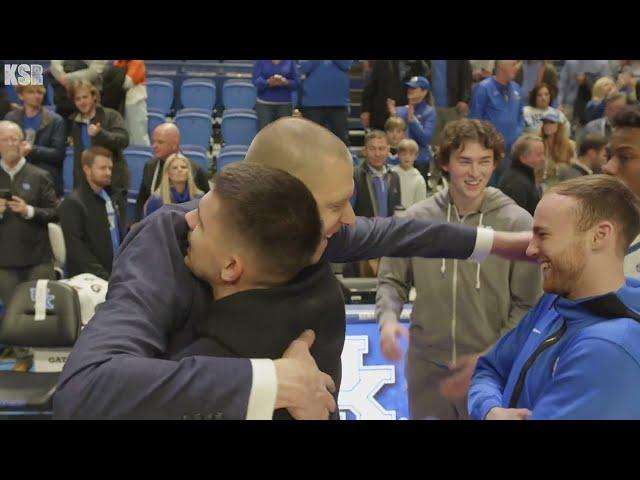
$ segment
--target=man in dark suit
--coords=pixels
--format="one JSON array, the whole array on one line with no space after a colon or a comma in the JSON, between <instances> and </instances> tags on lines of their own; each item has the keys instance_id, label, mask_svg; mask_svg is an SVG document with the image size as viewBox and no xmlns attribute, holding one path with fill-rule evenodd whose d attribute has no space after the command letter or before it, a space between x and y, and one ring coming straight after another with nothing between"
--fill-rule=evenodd
<instances>
[{"instance_id":1,"label":"man in dark suit","mask_svg":"<svg viewBox=\"0 0 640 480\"><path fill-rule=\"evenodd\" d=\"M311 353L320 369L330 375L335 386L334 396L336 403L341 379L341 357L345 336L345 310L341 289L328 263L309 266L321 240L322 224L313 196L301 181L281 170L258 164L239 162L224 169L216 178L216 188L200 201L199 208L188 213L186 219L189 229L186 263L195 276L204 281L214 300L207 309L207 314L195 319L196 333L201 338L174 356L174 360L197 355L279 359L289 344L306 329L314 329L317 338ZM275 419L292 419L285 409L277 409Z\"/></svg>"},{"instance_id":2,"label":"man in dark suit","mask_svg":"<svg viewBox=\"0 0 640 480\"><path fill-rule=\"evenodd\" d=\"M0 190L2 194L0 201L0 303L7 305L10 300L17 285L26 281L42 279L55 279L52 254L48 236L47 223L57 221L56 207L57 203L53 183L49 173L28 163L24 157L24 150L26 146L21 128L15 123L8 121L0 121ZM30 367L30 355L28 350L14 349L18 358L17 369L25 371Z\"/></svg>"},{"instance_id":3,"label":"man in dark suit","mask_svg":"<svg viewBox=\"0 0 640 480\"><path fill-rule=\"evenodd\" d=\"M67 251L67 272L69 277L84 273L91 273L105 280L109 280L113 259L118 250L126 229L119 208L120 202L113 198L114 192L110 189L113 165L111 152L103 147L92 147L82 153L82 167L85 178L61 204L59 208L59 214Z\"/></svg>"},{"instance_id":4,"label":"man in dark suit","mask_svg":"<svg viewBox=\"0 0 640 480\"><path fill-rule=\"evenodd\" d=\"M135 221L139 221L142 217L144 206L149 197L159 186L161 182L164 162L170 155L179 153L180 149L180 132L177 126L172 123L165 123L156 127L152 134L152 145L154 157L144 165L143 175L136 202L136 216ZM210 190L206 172L201 167L191 160L191 166L196 185L201 190L206 193Z\"/></svg>"}]
</instances>

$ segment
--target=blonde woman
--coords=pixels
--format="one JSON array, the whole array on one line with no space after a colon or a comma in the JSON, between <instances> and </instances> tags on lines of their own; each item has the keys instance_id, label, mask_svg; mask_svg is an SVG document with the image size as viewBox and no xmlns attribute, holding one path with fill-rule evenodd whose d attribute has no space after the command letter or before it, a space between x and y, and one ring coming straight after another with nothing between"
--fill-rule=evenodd
<instances>
[{"instance_id":1,"label":"blonde woman","mask_svg":"<svg viewBox=\"0 0 640 480\"><path fill-rule=\"evenodd\" d=\"M604 108L605 104L604 99L608 97L611 94L617 92L617 88L612 78L608 77L600 77L594 84L592 91L592 98L587 104L585 114L585 121L587 122L604 117Z\"/></svg>"},{"instance_id":2,"label":"blonde woman","mask_svg":"<svg viewBox=\"0 0 640 480\"><path fill-rule=\"evenodd\" d=\"M542 118L542 126L540 131L540 135L543 140L545 152L545 160L543 168L536 172L536 183L543 183L543 189L552 186L559 182L558 175L566 169L570 167L571 163L575 156L575 142L568 137L564 128L561 128L559 115L555 112L546 112Z\"/></svg>"},{"instance_id":3,"label":"blonde woman","mask_svg":"<svg viewBox=\"0 0 640 480\"><path fill-rule=\"evenodd\" d=\"M162 175L162 179L159 187L151 196L145 205L144 216L145 217L166 204L175 204L184 203L203 196L203 192L197 188L190 165L190 162L188 158L178 153L169 156L165 162Z\"/></svg>"}]
</instances>

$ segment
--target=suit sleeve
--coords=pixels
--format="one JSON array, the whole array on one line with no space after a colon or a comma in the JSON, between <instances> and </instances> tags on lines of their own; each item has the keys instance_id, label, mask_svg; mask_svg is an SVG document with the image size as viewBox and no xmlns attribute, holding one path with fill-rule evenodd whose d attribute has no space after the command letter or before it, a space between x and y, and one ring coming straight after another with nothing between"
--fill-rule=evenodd
<instances>
[{"instance_id":1,"label":"suit sleeve","mask_svg":"<svg viewBox=\"0 0 640 480\"><path fill-rule=\"evenodd\" d=\"M477 231L473 228L442 222L393 216L372 218L356 217L356 225L344 226L330 238L328 246L323 256L325 260L336 263L357 261L387 256L392 257L405 257L418 256L428 258L453 258L466 259L471 256L475 248Z\"/></svg>"},{"instance_id":2,"label":"suit sleeve","mask_svg":"<svg viewBox=\"0 0 640 480\"><path fill-rule=\"evenodd\" d=\"M252 382L251 360L207 357L188 357L176 362L168 359L170 333L184 323L192 306L194 281L184 263L182 252L170 217L179 213L172 209L165 209L143 221L128 234L115 261L106 301L98 307L95 315L82 332L63 369L54 400L54 419L181 419L185 413L215 412L227 419L242 419L246 418Z\"/></svg>"},{"instance_id":3,"label":"suit sleeve","mask_svg":"<svg viewBox=\"0 0 640 480\"><path fill-rule=\"evenodd\" d=\"M52 179L48 172L44 172L44 174L40 176L40 190L37 205L32 205L34 209L34 215L31 221L34 221L44 225L51 222L58 222L58 214L57 209L58 203Z\"/></svg>"}]
</instances>

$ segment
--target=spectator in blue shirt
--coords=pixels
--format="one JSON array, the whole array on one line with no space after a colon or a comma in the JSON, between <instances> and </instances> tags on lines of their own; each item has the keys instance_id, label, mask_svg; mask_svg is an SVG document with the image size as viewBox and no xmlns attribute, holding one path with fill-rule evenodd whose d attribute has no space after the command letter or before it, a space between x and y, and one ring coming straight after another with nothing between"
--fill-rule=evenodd
<instances>
[{"instance_id":1,"label":"spectator in blue shirt","mask_svg":"<svg viewBox=\"0 0 640 480\"><path fill-rule=\"evenodd\" d=\"M348 119L350 98L349 83L349 71L353 60L301 60L299 64L302 72L306 77L302 83L302 99L301 103L304 116L309 119L327 128L342 140L348 147L349 143L348 130Z\"/></svg>"},{"instance_id":2,"label":"spectator in blue shirt","mask_svg":"<svg viewBox=\"0 0 640 480\"><path fill-rule=\"evenodd\" d=\"M296 63L292 60L259 60L254 63L252 80L258 91L256 107L260 129L279 118L292 115L292 92L297 91L299 80Z\"/></svg>"},{"instance_id":3,"label":"spectator in blue shirt","mask_svg":"<svg viewBox=\"0 0 640 480\"><path fill-rule=\"evenodd\" d=\"M472 99L470 117L488 121L494 125L500 134L504 137L506 153L510 152L512 145L522 132L524 128L522 97L519 85L514 80L516 73L516 60L496 60L495 75L480 82L474 92ZM496 169L491 185L495 185L504 171L509 167L509 157L505 155L505 161Z\"/></svg>"},{"instance_id":4,"label":"spectator in blue shirt","mask_svg":"<svg viewBox=\"0 0 640 480\"><path fill-rule=\"evenodd\" d=\"M429 81L424 76L415 76L405 83L407 87L407 97L408 103L406 106L396 107L395 101L391 99L387 101L389 112L391 116L397 116L403 119L407 126L408 138L415 140L420 149L418 157L415 164L417 169L425 175L428 170L428 165L432 157L429 145L435 129L436 117L436 111L433 106L433 98Z\"/></svg>"}]
</instances>

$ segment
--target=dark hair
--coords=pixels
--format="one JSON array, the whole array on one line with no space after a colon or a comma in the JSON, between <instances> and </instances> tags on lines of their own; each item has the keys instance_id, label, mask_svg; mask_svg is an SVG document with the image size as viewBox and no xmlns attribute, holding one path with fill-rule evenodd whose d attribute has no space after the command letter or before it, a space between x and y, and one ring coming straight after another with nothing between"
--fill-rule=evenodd
<instances>
[{"instance_id":1,"label":"dark hair","mask_svg":"<svg viewBox=\"0 0 640 480\"><path fill-rule=\"evenodd\" d=\"M640 232L640 199L621 181L613 176L600 174L583 176L562 182L550 188L547 192L576 198L579 206L577 214L576 225L580 231L585 231L592 227L598 222L609 219L619 229L620 237L619 249L623 256L630 245Z\"/></svg>"},{"instance_id":2,"label":"dark hair","mask_svg":"<svg viewBox=\"0 0 640 480\"><path fill-rule=\"evenodd\" d=\"M479 143L488 149L493 150L494 156L494 163L497 167L504 156L504 140L492 124L486 121L474 119L460 119L446 124L441 134L439 151L436 157L437 166L441 169L443 165L448 165L452 154L464 146L465 142L471 141Z\"/></svg>"},{"instance_id":3,"label":"dark hair","mask_svg":"<svg viewBox=\"0 0 640 480\"><path fill-rule=\"evenodd\" d=\"M93 164L97 156L102 156L111 159L113 155L111 151L104 147L98 146L94 146L83 151L81 157L81 162L82 166L86 166L91 167Z\"/></svg>"},{"instance_id":4,"label":"dark hair","mask_svg":"<svg viewBox=\"0 0 640 480\"><path fill-rule=\"evenodd\" d=\"M578 150L578 156L581 157L587 154L589 150L594 150L598 152L606 146L607 142L606 138L598 135L590 134L586 135L580 144Z\"/></svg>"},{"instance_id":5,"label":"dark hair","mask_svg":"<svg viewBox=\"0 0 640 480\"><path fill-rule=\"evenodd\" d=\"M320 242L322 234L322 223L315 199L305 185L295 177L282 170L252 162L238 162L227 166L217 174L214 191L223 206L225 224L229 226L252 251L260 261L260 266L266 278L276 278L278 282L291 280L302 269L310 264Z\"/></svg>"},{"instance_id":6,"label":"dark hair","mask_svg":"<svg viewBox=\"0 0 640 480\"><path fill-rule=\"evenodd\" d=\"M529 94L529 105L532 107L537 108L536 103L537 96L539 91L543 88L547 89L550 95L550 105L556 96L557 93L555 88L552 87L543 82L541 82L532 89Z\"/></svg>"},{"instance_id":7,"label":"dark hair","mask_svg":"<svg viewBox=\"0 0 640 480\"><path fill-rule=\"evenodd\" d=\"M628 105L619 111L615 116L612 121L613 126L616 128L640 128L640 106L636 105Z\"/></svg>"}]
</instances>

